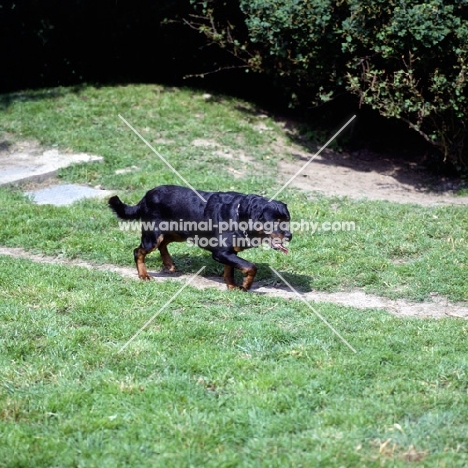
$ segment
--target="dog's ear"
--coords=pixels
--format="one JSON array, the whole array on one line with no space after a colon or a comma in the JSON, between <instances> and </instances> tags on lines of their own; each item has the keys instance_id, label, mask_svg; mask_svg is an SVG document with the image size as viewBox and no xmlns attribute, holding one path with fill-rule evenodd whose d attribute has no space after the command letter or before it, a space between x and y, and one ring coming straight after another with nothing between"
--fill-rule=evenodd
<instances>
[{"instance_id":1,"label":"dog's ear","mask_svg":"<svg viewBox=\"0 0 468 468\"><path fill-rule=\"evenodd\" d=\"M279 218L283 220L291 218L289 212L287 208L287 205L282 202L276 200L272 200L272 201L266 204L263 210L269 214L267 215L273 219L277 219Z\"/></svg>"},{"instance_id":2,"label":"dog's ear","mask_svg":"<svg viewBox=\"0 0 468 468\"><path fill-rule=\"evenodd\" d=\"M248 219L259 220L261 216L266 203L267 203L265 199L259 196L255 195L247 195L243 201L240 206L239 213L239 218L243 220Z\"/></svg>"},{"instance_id":3,"label":"dog's ear","mask_svg":"<svg viewBox=\"0 0 468 468\"><path fill-rule=\"evenodd\" d=\"M260 220L262 216L265 206L267 202L264 198L254 195L249 205L248 214L249 214L249 218L253 220Z\"/></svg>"},{"instance_id":4,"label":"dog's ear","mask_svg":"<svg viewBox=\"0 0 468 468\"><path fill-rule=\"evenodd\" d=\"M276 207L279 213L281 218L290 218L290 215L288 210L287 205L281 202L277 202L276 205Z\"/></svg>"}]
</instances>

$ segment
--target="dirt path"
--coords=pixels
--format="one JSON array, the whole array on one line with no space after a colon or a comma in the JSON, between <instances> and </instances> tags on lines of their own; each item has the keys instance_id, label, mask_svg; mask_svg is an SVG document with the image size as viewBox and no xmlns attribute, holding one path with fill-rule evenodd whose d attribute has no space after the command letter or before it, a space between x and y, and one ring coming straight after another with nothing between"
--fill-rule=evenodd
<instances>
[{"instance_id":1,"label":"dirt path","mask_svg":"<svg viewBox=\"0 0 468 468\"><path fill-rule=\"evenodd\" d=\"M382 309L396 316L403 317L434 318L455 317L468 319L468 304L455 304L440 296L433 296L432 302L416 303L407 301L402 299L394 300L369 294L359 291L331 293L312 291L300 295L308 301L317 303L325 302L362 309ZM56 257L32 254L21 248L14 248L0 247L0 255L31 260L35 262L51 264L58 264L103 271L110 271L125 277L137 280L136 269L132 267L120 267L109 264L95 264L80 260L67 260ZM251 293L287 299L298 299L297 295L286 287L254 287ZM198 277L190 285L199 289L213 288L227 292L224 281L221 277ZM171 279L183 282L187 281L192 275L175 274L175 275L162 272L149 272L155 281L165 281Z\"/></svg>"},{"instance_id":2,"label":"dirt path","mask_svg":"<svg viewBox=\"0 0 468 468\"><path fill-rule=\"evenodd\" d=\"M342 153L326 150L317 157L313 157L319 147L310 151L299 145L288 142L285 138L279 138L273 145L273 151L281 156L279 163L279 179L284 182L301 170L290 185L304 190L330 196L344 196L355 199L384 200L392 202L417 204L426 206L443 205L468 205L468 196L457 196L455 192L461 181L444 177L437 179L426 170L415 159L387 155L375 154L365 150L357 151L353 153ZM313 159L304 170L300 169L312 158Z\"/></svg>"}]
</instances>

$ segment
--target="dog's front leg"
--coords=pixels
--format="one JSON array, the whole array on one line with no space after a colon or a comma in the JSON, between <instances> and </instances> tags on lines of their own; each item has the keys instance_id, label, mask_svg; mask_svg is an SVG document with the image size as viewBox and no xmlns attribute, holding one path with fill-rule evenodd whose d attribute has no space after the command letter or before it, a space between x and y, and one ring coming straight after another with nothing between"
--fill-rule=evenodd
<instances>
[{"instance_id":1,"label":"dog's front leg","mask_svg":"<svg viewBox=\"0 0 468 468\"><path fill-rule=\"evenodd\" d=\"M243 283L242 288L244 291L248 291L251 287L254 281L257 272L257 268L255 264L245 261L248 265L248 266L240 268L239 269L244 273L245 277Z\"/></svg>"},{"instance_id":2,"label":"dog's front leg","mask_svg":"<svg viewBox=\"0 0 468 468\"><path fill-rule=\"evenodd\" d=\"M224 265L224 279L229 290L230 289L235 289L237 286L235 282L234 275L234 267L230 265Z\"/></svg>"},{"instance_id":3,"label":"dog's front leg","mask_svg":"<svg viewBox=\"0 0 468 468\"><path fill-rule=\"evenodd\" d=\"M214 251L212 255L214 260L225 265L224 270L224 278L228 289L233 289L237 287L234 280L234 273L233 269L236 268L240 270L245 276L241 289L245 291L249 290L251 287L257 272L257 268L256 265L243 259L238 257L236 252L228 251Z\"/></svg>"}]
</instances>

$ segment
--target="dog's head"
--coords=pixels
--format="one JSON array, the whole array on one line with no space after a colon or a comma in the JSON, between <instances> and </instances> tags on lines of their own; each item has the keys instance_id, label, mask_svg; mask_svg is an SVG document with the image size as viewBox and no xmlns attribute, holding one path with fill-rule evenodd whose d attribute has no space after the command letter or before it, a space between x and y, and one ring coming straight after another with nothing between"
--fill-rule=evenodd
<instances>
[{"instance_id":1,"label":"dog's head","mask_svg":"<svg viewBox=\"0 0 468 468\"><path fill-rule=\"evenodd\" d=\"M290 215L286 204L276 200L269 201L262 197L256 196L251 201L248 211L249 220L251 220L254 232L260 237L264 239L268 239L269 244L273 249L288 253L287 244L292 240L292 235L289 229Z\"/></svg>"}]
</instances>

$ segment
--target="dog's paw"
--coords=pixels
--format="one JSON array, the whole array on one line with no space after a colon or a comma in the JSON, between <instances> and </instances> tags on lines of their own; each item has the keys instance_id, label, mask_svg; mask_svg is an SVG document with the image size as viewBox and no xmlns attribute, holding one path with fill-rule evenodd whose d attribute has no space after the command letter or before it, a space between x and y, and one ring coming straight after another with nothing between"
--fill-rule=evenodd
<instances>
[{"instance_id":1,"label":"dog's paw","mask_svg":"<svg viewBox=\"0 0 468 468\"><path fill-rule=\"evenodd\" d=\"M227 285L227 289L229 290L233 290L247 292L248 290L243 287L244 286L232 285Z\"/></svg>"}]
</instances>

